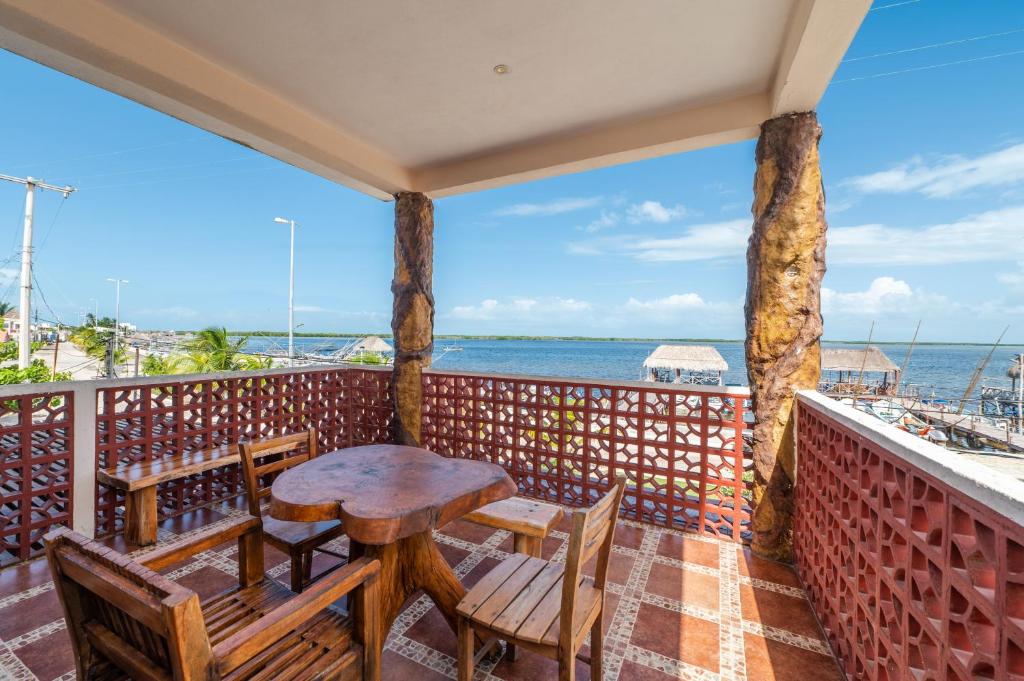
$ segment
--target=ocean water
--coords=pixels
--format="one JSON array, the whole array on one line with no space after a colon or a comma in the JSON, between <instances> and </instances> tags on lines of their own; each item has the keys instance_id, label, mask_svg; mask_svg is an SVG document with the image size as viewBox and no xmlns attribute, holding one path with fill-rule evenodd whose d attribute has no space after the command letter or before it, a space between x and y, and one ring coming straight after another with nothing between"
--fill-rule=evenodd
<instances>
[{"instance_id":1,"label":"ocean water","mask_svg":"<svg viewBox=\"0 0 1024 681\"><path fill-rule=\"evenodd\" d=\"M574 377L619 380L640 380L643 361L661 342L655 341L500 340L440 340L435 341L435 368L502 374L522 374L570 378ZM960 399L975 369L991 348L984 346L940 345L919 345L914 348L903 383L919 386L922 396ZM712 343L730 366L724 381L732 385L747 385L743 345L740 341ZM1002 346L997 348L983 375L983 382L1007 381L1005 373L1014 355L1024 351L1024 346ZM295 339L297 351L330 351L342 347L352 339L300 337ZM271 347L284 348L288 344L285 337L251 337L247 349L258 352ZM896 365L902 365L908 349L908 345L882 345L881 349ZM857 347L825 342L826 347ZM444 352L447 346L459 347L460 351Z\"/></svg>"}]
</instances>

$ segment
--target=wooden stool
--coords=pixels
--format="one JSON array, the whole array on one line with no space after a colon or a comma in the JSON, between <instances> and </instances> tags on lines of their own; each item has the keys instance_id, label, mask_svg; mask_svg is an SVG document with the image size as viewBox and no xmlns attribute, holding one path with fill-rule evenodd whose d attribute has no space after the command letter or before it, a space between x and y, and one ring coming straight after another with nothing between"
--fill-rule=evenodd
<instances>
[{"instance_id":1,"label":"wooden stool","mask_svg":"<svg viewBox=\"0 0 1024 681\"><path fill-rule=\"evenodd\" d=\"M540 558L543 541L563 516L562 508L550 504L519 497L513 497L486 505L465 515L463 519L486 526L513 532L514 540L514 552Z\"/></svg>"}]
</instances>

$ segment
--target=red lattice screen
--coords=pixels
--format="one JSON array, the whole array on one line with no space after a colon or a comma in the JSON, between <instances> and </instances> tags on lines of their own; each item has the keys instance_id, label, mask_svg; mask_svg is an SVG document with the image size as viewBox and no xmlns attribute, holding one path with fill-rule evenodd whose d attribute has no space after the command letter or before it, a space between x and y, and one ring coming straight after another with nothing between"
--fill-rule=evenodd
<instances>
[{"instance_id":1,"label":"red lattice screen","mask_svg":"<svg viewBox=\"0 0 1024 681\"><path fill-rule=\"evenodd\" d=\"M71 516L71 495L73 468L73 424L74 412L73 395L69 392L35 392L0 400L0 566L23 560L43 550L42 537L54 524L69 524Z\"/></svg>"},{"instance_id":2,"label":"red lattice screen","mask_svg":"<svg viewBox=\"0 0 1024 681\"><path fill-rule=\"evenodd\" d=\"M905 679L1021 681L1024 677L1024 529L840 423L823 408L801 399L799 404L795 540L798 570L826 633L849 678L892 681Z\"/></svg>"},{"instance_id":3,"label":"red lattice screen","mask_svg":"<svg viewBox=\"0 0 1024 681\"><path fill-rule=\"evenodd\" d=\"M508 376L500 377L432 372L424 373L423 419L424 447L443 455L486 460L503 466L516 481L522 494L563 504L585 506L599 499L617 473L624 472L637 491L627 490L623 514L643 521L740 539L749 520L743 435L745 395L692 387L657 384L618 384Z\"/></svg>"},{"instance_id":4,"label":"red lattice screen","mask_svg":"<svg viewBox=\"0 0 1024 681\"><path fill-rule=\"evenodd\" d=\"M388 431L391 411L389 396L390 372L361 369L333 369L210 380L170 380L156 384L99 389L97 395L97 467L104 468L123 463L143 461L237 442L245 439L271 437L317 427L321 451L330 451L348 446L381 441ZM158 502L160 514L165 517L241 493L238 465L232 465L159 486ZM97 488L97 534L108 534L121 529L122 494L101 484Z\"/></svg>"}]
</instances>

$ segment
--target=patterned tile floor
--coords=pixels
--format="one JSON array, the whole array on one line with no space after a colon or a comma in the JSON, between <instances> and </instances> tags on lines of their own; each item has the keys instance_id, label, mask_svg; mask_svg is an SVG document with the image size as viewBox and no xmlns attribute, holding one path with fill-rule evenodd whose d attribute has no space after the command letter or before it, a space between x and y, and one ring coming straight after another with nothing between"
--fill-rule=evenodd
<instances>
[{"instance_id":1,"label":"patterned tile floor","mask_svg":"<svg viewBox=\"0 0 1024 681\"><path fill-rule=\"evenodd\" d=\"M734 544L630 522L619 522L610 568L606 646L606 679L649 681L676 679L700 681L825 681L842 678L792 568L756 558ZM74 679L73 658L45 560L36 560L0 571L0 679ZM384 649L384 679L426 681L455 678L455 637L428 598L414 596L396 622ZM463 583L472 584L506 556L512 545L510 534L457 520L437 534L441 550ZM209 550L168 575L207 597L230 585L236 577L235 544ZM504 659L479 667L476 679L497 680L557 678L556 663L524 652L514 664ZM217 510L205 509L161 523L160 542L179 539L242 511L224 505ZM544 558L565 560L568 522L544 542ZM283 555L268 547L266 557L270 574L287 584L288 566ZM577 662L577 679L589 679L587 665ZM109 543L121 550L130 550L119 537Z\"/></svg>"}]
</instances>

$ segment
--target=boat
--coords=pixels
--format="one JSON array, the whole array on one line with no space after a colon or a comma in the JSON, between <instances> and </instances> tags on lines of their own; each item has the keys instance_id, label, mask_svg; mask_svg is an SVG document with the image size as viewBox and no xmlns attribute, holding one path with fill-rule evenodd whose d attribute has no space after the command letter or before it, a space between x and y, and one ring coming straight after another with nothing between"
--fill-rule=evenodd
<instances>
[{"instance_id":1,"label":"boat","mask_svg":"<svg viewBox=\"0 0 1024 681\"><path fill-rule=\"evenodd\" d=\"M898 403L888 399L873 399L871 400L858 400L852 405L860 410L870 414L883 421L899 429L937 444L944 444L949 441L945 432L932 426L916 416L910 411Z\"/></svg>"}]
</instances>

